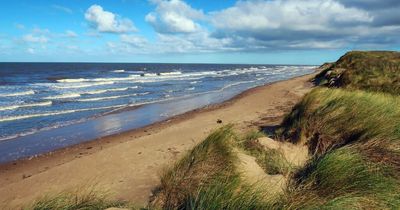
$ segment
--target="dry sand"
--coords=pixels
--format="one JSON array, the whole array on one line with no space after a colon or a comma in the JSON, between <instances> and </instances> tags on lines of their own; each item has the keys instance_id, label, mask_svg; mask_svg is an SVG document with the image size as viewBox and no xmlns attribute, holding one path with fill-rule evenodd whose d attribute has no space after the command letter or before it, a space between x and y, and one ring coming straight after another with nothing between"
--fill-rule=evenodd
<instances>
[{"instance_id":1,"label":"dry sand","mask_svg":"<svg viewBox=\"0 0 400 210\"><path fill-rule=\"evenodd\" d=\"M64 149L29 160L23 160L0 166L0 209L20 207L47 193L53 193L68 189L96 184L98 188L109 190L115 198L128 200L140 205L146 204L151 191L159 182L160 171L169 164L176 160L186 151L205 138L210 131L224 124L233 123L241 130L253 126L272 125L278 123L291 108L304 94L312 89L312 85L309 81L314 75L308 75L289 80L251 89L228 101L221 104L190 112L144 128L104 138ZM218 119L222 120L221 124L216 123Z\"/></svg>"},{"instance_id":2,"label":"dry sand","mask_svg":"<svg viewBox=\"0 0 400 210\"><path fill-rule=\"evenodd\" d=\"M246 181L251 185L257 187L261 189L268 189L268 196L275 196L282 193L286 186L287 182L290 177L279 174L271 175L266 173L262 167L257 163L256 158L247 154L243 151L238 150L237 153L239 161L238 169L241 174ZM258 143L264 147L264 149L271 149L278 150L283 156L292 166L296 167L300 167L305 165L307 161L310 158L307 145L297 145L287 142L277 141L268 137L262 137L257 139Z\"/></svg>"},{"instance_id":3,"label":"dry sand","mask_svg":"<svg viewBox=\"0 0 400 210\"><path fill-rule=\"evenodd\" d=\"M270 175L265 172L256 161L255 157L246 154L242 152L243 153L238 153L239 165L240 172L242 177L252 186L259 187L259 189L268 189L267 195L272 196L282 192L286 183L286 179L283 175L279 174L274 175Z\"/></svg>"}]
</instances>

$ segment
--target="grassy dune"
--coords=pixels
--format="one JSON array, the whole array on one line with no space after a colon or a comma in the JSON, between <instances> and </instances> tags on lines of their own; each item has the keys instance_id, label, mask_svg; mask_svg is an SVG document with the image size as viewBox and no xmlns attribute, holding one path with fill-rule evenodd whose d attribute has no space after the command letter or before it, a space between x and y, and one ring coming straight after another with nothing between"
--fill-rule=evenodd
<instances>
[{"instance_id":1,"label":"grassy dune","mask_svg":"<svg viewBox=\"0 0 400 210\"><path fill-rule=\"evenodd\" d=\"M316 78L317 84L352 89L359 89L373 91L378 91L390 93L398 95L400 92L400 52L389 52L385 51L379 52L371 52L353 51L347 53L331 66L320 73Z\"/></svg>"},{"instance_id":2,"label":"grassy dune","mask_svg":"<svg viewBox=\"0 0 400 210\"><path fill-rule=\"evenodd\" d=\"M313 157L306 166L294 173L285 198L282 202L281 208L288 209L310 208L343 209L398 209L400 205L400 99L398 95L400 91L400 53L394 52L349 52L319 74L315 81L321 85L335 88L317 88L304 97L302 101L295 106L292 111L284 120L278 134L281 138L297 144L306 144Z\"/></svg>"},{"instance_id":3,"label":"grassy dune","mask_svg":"<svg viewBox=\"0 0 400 210\"><path fill-rule=\"evenodd\" d=\"M341 208L395 208L400 206L400 184L399 180L400 170L400 110L398 106L400 99L396 96L380 93L372 93L361 91L352 91L337 89L318 88L314 90L303 99L284 120L281 134L295 143L306 143L314 158L309 164L294 174L291 186L288 190L288 200L284 207L302 208L319 206Z\"/></svg>"},{"instance_id":4,"label":"grassy dune","mask_svg":"<svg viewBox=\"0 0 400 210\"><path fill-rule=\"evenodd\" d=\"M400 98L389 94L358 91L350 91L342 89L319 88L306 95L302 101L296 105L290 114L285 118L281 132L285 139L290 139L293 143L302 142L309 144L310 152L320 155L334 148L349 144L372 144L376 146L384 147L397 148L393 145L400 145L400 109L398 105L400 104Z\"/></svg>"}]
</instances>

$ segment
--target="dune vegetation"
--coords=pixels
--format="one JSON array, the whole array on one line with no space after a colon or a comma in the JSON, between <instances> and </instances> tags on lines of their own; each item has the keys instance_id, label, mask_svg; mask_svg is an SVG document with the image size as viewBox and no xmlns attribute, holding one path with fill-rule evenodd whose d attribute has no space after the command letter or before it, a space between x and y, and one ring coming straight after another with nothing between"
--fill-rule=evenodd
<instances>
[{"instance_id":1,"label":"dune vegetation","mask_svg":"<svg viewBox=\"0 0 400 210\"><path fill-rule=\"evenodd\" d=\"M288 191L288 203L283 207L308 208L321 207L341 209L346 208L364 209L369 208L380 209L395 208L400 206L400 137L399 128L400 110L398 106L400 99L396 96L380 93L375 93L360 91L352 91L337 89L320 88L314 90L303 99L284 120L282 129L279 131L283 139L287 139L296 144L306 144L313 157L307 165L293 174L292 185Z\"/></svg>"},{"instance_id":2,"label":"dune vegetation","mask_svg":"<svg viewBox=\"0 0 400 210\"><path fill-rule=\"evenodd\" d=\"M124 201L117 201L109 199L109 194L96 188L92 186L84 187L69 191L65 191L54 194L45 195L23 209L30 210L54 210L58 209L67 210L101 210L114 207L115 208L131 208L133 207Z\"/></svg>"},{"instance_id":3,"label":"dune vegetation","mask_svg":"<svg viewBox=\"0 0 400 210\"><path fill-rule=\"evenodd\" d=\"M217 130L211 134L201 143L195 147L185 156L173 166L165 171L161 177L161 183L150 206L151 209L212 209L260 209L263 205L263 194L258 192L250 186L242 183L240 176L236 168L236 164L238 160L234 150L236 136L232 130L232 126L228 125Z\"/></svg>"},{"instance_id":4,"label":"dune vegetation","mask_svg":"<svg viewBox=\"0 0 400 210\"><path fill-rule=\"evenodd\" d=\"M400 74L398 73L400 70L400 52L382 51L373 51L369 52L357 51L351 51L342 56L337 62L324 66L326 68L321 73L316 76L316 80L317 84L333 87L339 87L349 89L358 89L372 91L385 92L398 95L400 92Z\"/></svg>"},{"instance_id":5,"label":"dune vegetation","mask_svg":"<svg viewBox=\"0 0 400 210\"><path fill-rule=\"evenodd\" d=\"M324 69L315 77L315 83L319 85L301 100L284 119L273 135L275 147L269 147L260 140L267 134L257 131L251 131L245 134L235 132L234 126L230 125L217 129L176 163L165 170L161 177L161 185L154 190L154 194L147 209L396 209L400 208L400 95L400 53L392 52L349 52L335 63L323 65ZM101 209L112 204L104 198L98 199L94 196L88 196L100 204L93 205L85 199L77 198L72 201L61 196L36 202L29 209L58 209L50 207L69 206L61 209ZM256 164L265 175L264 179L276 180L279 178L284 180L280 190L265 182L256 180L246 180L240 158L243 154L253 158ZM303 165L295 164L280 147L288 144L294 147L305 147L308 159ZM127 203L114 203L119 207Z\"/></svg>"}]
</instances>

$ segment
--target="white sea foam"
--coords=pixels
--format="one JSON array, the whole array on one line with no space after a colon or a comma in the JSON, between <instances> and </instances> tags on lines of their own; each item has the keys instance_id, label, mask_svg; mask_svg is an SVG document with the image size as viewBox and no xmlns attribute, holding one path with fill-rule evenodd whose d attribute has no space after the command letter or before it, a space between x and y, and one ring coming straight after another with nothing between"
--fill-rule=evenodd
<instances>
[{"instance_id":1,"label":"white sea foam","mask_svg":"<svg viewBox=\"0 0 400 210\"><path fill-rule=\"evenodd\" d=\"M80 94L76 93L66 93L66 94L51 96L43 98L46 99L51 99L49 100L56 99L63 99L76 98L81 96Z\"/></svg>"},{"instance_id":2,"label":"white sea foam","mask_svg":"<svg viewBox=\"0 0 400 210\"><path fill-rule=\"evenodd\" d=\"M92 94L90 95L95 94L100 94L108 92L108 90L96 90L92 91L89 91L81 93L84 94Z\"/></svg>"},{"instance_id":3,"label":"white sea foam","mask_svg":"<svg viewBox=\"0 0 400 210\"><path fill-rule=\"evenodd\" d=\"M73 83L80 82L84 82L88 79L81 78L77 78L79 79L61 79L57 80L57 82L62 83Z\"/></svg>"},{"instance_id":4,"label":"white sea foam","mask_svg":"<svg viewBox=\"0 0 400 210\"><path fill-rule=\"evenodd\" d=\"M110 100L115 99L128 97L137 96L137 94L128 94L124 95L113 96L103 97L93 98L79 99L75 101L85 102L94 101Z\"/></svg>"},{"instance_id":5,"label":"white sea foam","mask_svg":"<svg viewBox=\"0 0 400 210\"><path fill-rule=\"evenodd\" d=\"M172 72L152 73L132 74L126 77L99 78L85 79L86 78L66 79L61 79L56 81L59 83L72 83L97 82L90 84L82 84L70 86L57 86L57 88L75 88L86 87L94 85L98 85L103 84L99 82L118 82L122 81L141 82L159 82L168 80L191 79L199 79L199 77L218 75L219 73L216 71L207 71L199 72L183 73L179 71L174 71Z\"/></svg>"},{"instance_id":6,"label":"white sea foam","mask_svg":"<svg viewBox=\"0 0 400 210\"><path fill-rule=\"evenodd\" d=\"M88 79L85 81L92 82L100 82L115 81L119 81L132 80L138 77L140 77L140 75L130 75L127 77L122 77L106 78L102 78Z\"/></svg>"},{"instance_id":7,"label":"white sea foam","mask_svg":"<svg viewBox=\"0 0 400 210\"><path fill-rule=\"evenodd\" d=\"M122 73L126 71L122 69L118 70L114 70L111 72L118 73Z\"/></svg>"},{"instance_id":8,"label":"white sea foam","mask_svg":"<svg viewBox=\"0 0 400 210\"><path fill-rule=\"evenodd\" d=\"M62 89L71 89L82 88L96 86L107 85L114 84L114 82L110 81L106 82L102 82L92 83L86 83L75 85L59 86L54 86L55 88Z\"/></svg>"},{"instance_id":9,"label":"white sea foam","mask_svg":"<svg viewBox=\"0 0 400 210\"><path fill-rule=\"evenodd\" d=\"M99 78L87 79L83 78L75 79L62 79L56 81L59 83L72 83L89 82L113 82L118 81L133 80L138 77L140 77L140 75L132 74L134 75L130 75L127 77L119 77L103 78Z\"/></svg>"},{"instance_id":10,"label":"white sea foam","mask_svg":"<svg viewBox=\"0 0 400 210\"><path fill-rule=\"evenodd\" d=\"M34 114L25 115L9 116L2 117L0 118L0 122L4 122L11 121L26 119L39 117L52 116L57 115L68 114L77 112L88 111L99 110L108 109L125 107L127 105L116 105L114 106L101 107L91 108L79 109L71 110L67 110L55 112L49 112Z\"/></svg>"},{"instance_id":11,"label":"white sea foam","mask_svg":"<svg viewBox=\"0 0 400 210\"><path fill-rule=\"evenodd\" d=\"M158 73L152 73L132 74L126 77L102 78L97 78L87 79L83 78L69 79L61 79L56 82L63 83L71 83L94 82L116 82L120 81L145 82L159 82L167 80L192 79L199 79L199 77L211 76L216 77L220 77L231 76L249 73L268 73L272 71L283 71L287 70L287 68L292 68L294 67L282 66L275 70L268 68L264 66L258 67L241 68L231 69L227 69L220 71L209 71L195 72L183 73L179 71L166 72ZM86 87L94 85L100 85L103 83L94 83L92 84L86 84L75 86L63 86L60 88ZM139 71L134 73L140 73ZM128 72L132 73L131 71Z\"/></svg>"},{"instance_id":12,"label":"white sea foam","mask_svg":"<svg viewBox=\"0 0 400 210\"><path fill-rule=\"evenodd\" d=\"M143 75L143 76L147 77L151 77L160 76L156 73L146 73L144 74Z\"/></svg>"},{"instance_id":13,"label":"white sea foam","mask_svg":"<svg viewBox=\"0 0 400 210\"><path fill-rule=\"evenodd\" d=\"M224 91L225 89L235 86L242 84L251 83L256 82L256 80L251 80L253 81L243 81L229 84L223 87L218 90L215 91L219 92Z\"/></svg>"},{"instance_id":14,"label":"white sea foam","mask_svg":"<svg viewBox=\"0 0 400 210\"><path fill-rule=\"evenodd\" d=\"M128 90L130 88L113 88L115 89L111 89L97 90L84 92L81 94L100 94L108 92L111 92L124 91ZM136 86L135 86L136 88L138 87Z\"/></svg>"},{"instance_id":15,"label":"white sea foam","mask_svg":"<svg viewBox=\"0 0 400 210\"><path fill-rule=\"evenodd\" d=\"M205 71L201 72L196 72L184 74L183 76L188 77L204 76L218 75L217 74L219 73L216 71Z\"/></svg>"},{"instance_id":16,"label":"white sea foam","mask_svg":"<svg viewBox=\"0 0 400 210\"><path fill-rule=\"evenodd\" d=\"M8 106L0 106L0 111L10 110L14 110L14 109L30 107L44 106L48 106L52 105L52 102L51 101L47 101L45 102L33 103L12 105Z\"/></svg>"},{"instance_id":17,"label":"white sea foam","mask_svg":"<svg viewBox=\"0 0 400 210\"><path fill-rule=\"evenodd\" d=\"M162 75L164 76L165 75L182 75L182 72L178 71L174 72L164 72L159 74Z\"/></svg>"},{"instance_id":18,"label":"white sea foam","mask_svg":"<svg viewBox=\"0 0 400 210\"><path fill-rule=\"evenodd\" d=\"M31 90L27 91L19 92L9 93L5 93L1 94L0 92L0 97L11 97L18 96L31 95L35 94L35 91Z\"/></svg>"},{"instance_id":19,"label":"white sea foam","mask_svg":"<svg viewBox=\"0 0 400 210\"><path fill-rule=\"evenodd\" d=\"M195 87L189 87L191 88L187 88L186 90L195 90Z\"/></svg>"}]
</instances>

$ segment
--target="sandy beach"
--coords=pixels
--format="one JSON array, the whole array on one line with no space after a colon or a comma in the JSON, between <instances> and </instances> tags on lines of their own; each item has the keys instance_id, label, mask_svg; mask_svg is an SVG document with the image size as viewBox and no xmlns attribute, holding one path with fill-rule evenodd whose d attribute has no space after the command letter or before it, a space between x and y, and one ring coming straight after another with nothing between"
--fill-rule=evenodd
<instances>
[{"instance_id":1,"label":"sandy beach","mask_svg":"<svg viewBox=\"0 0 400 210\"><path fill-rule=\"evenodd\" d=\"M400 0L231 0L227 1L153 0L86 1L60 1L4 0L0 17L0 177L0 210L142 210L163 209L167 210L328 209L400 209L400 35Z\"/></svg>"},{"instance_id":2,"label":"sandy beach","mask_svg":"<svg viewBox=\"0 0 400 210\"><path fill-rule=\"evenodd\" d=\"M140 205L146 204L153 188L157 186L160 172L169 164L173 163L186 151L204 139L210 131L222 125L233 123L237 129L248 129L254 127L275 125L280 122L282 118L303 95L312 89L313 85L309 80L316 74L312 74L251 89L224 103L189 112L143 128L115 135L63 149L31 159L22 160L9 163L0 166L0 205L3 209L21 207L41 196L71 189L94 185L101 189L108 190L114 198L132 201ZM223 123L216 123L220 119Z\"/></svg>"}]
</instances>

